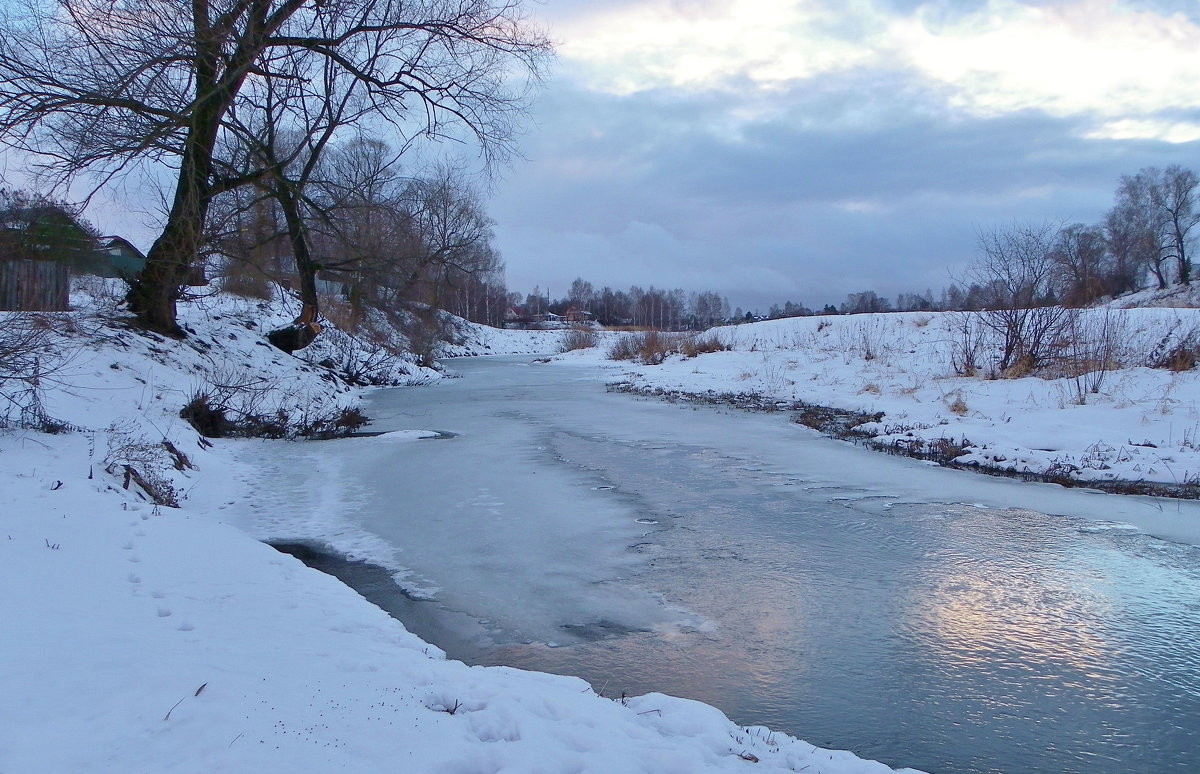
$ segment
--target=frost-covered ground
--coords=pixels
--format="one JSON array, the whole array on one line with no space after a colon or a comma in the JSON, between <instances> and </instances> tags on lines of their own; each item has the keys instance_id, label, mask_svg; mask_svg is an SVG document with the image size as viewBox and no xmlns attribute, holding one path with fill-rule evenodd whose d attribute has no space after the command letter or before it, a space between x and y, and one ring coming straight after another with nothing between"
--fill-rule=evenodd
<instances>
[{"instance_id":1,"label":"frost-covered ground","mask_svg":"<svg viewBox=\"0 0 1200 774\"><path fill-rule=\"evenodd\" d=\"M330 331L298 359L267 346L263 332L290 320L295 307L216 297L182 306L181 321L192 334L181 343L127 329L110 317L114 293L97 286L74 299L80 311L43 317L54 330L54 344L41 361L38 400L12 380L0 386L9 425L0 436L0 701L0 772L375 772L676 772L733 771L884 772L887 767L758 728L739 728L710 706L656 694L618 702L599 697L583 681L503 668L473 668L451 661L346 587L226 525L229 496L257 473L230 454L230 441L206 442L178 416L182 406L200 395L239 412L305 423L322 421L355 404L361 391L344 380L369 372L395 383L426 383L442 376ZM473 332L465 328L457 351L529 352L554 348L560 334ZM56 435L16 426L20 420L62 427ZM156 506L137 479L160 497L178 500L179 508Z\"/></svg>"},{"instance_id":2,"label":"frost-covered ground","mask_svg":"<svg viewBox=\"0 0 1200 774\"><path fill-rule=\"evenodd\" d=\"M622 364L622 377L641 388L709 396L751 394L786 402L801 402L883 416L854 428L881 446L913 446L922 451L949 451L956 462L1086 482L1127 481L1189 486L1200 484L1200 373L1195 369L1175 371L1161 365L1177 347L1195 347L1200 329L1200 310L1187 308L1088 309L1077 320L1079 335L1089 347L1105 336L1111 348L1108 367L1075 374L1064 368L1019 378L996 378L988 362L997 348L983 335L977 346L978 373L961 376L963 316L951 312L797 318L717 328L711 333L730 349L696 356L671 355L660 365ZM569 353L571 358L603 360L612 343L611 335L594 349Z\"/></svg>"},{"instance_id":3,"label":"frost-covered ground","mask_svg":"<svg viewBox=\"0 0 1200 774\"><path fill-rule=\"evenodd\" d=\"M174 771L645 772L741 771L882 772L888 768L758 728L739 728L710 706L654 694L619 703L598 696L580 680L452 662L341 584L229 527L231 500L258 471L233 457L230 441L206 442L179 415L180 408L200 395L236 411L308 424L330 420L357 402L367 379L396 384L433 383L445 375L330 329L298 358L269 347L263 333L292 319L296 306L216 297L183 305L182 321L192 334L182 343L128 329L113 314L115 290L95 284L74 299L80 311L46 317L56 341L42 360L37 402L20 382L0 384L8 425L0 437L0 677L0 772ZM1119 366L1094 377L996 379L954 373L960 329L949 315L915 314L786 320L723 328L715 333L732 349L643 367L603 359L615 335L602 336L600 346L563 356L608 364L599 377L697 393L753 393L864 412L884 412L881 421L861 428L882 442L949 442L962 447L960 460L1038 472L1056 470L1080 479L1120 478L1178 484L1200 479L1200 380L1195 372L1146 367L1200 329L1200 315L1193 309L1141 308L1119 313ZM498 331L460 324L444 355L548 352L557 349L562 333ZM161 498L177 500L179 508L155 506L129 469ZM16 426L22 421L62 426L54 435Z\"/></svg>"}]
</instances>

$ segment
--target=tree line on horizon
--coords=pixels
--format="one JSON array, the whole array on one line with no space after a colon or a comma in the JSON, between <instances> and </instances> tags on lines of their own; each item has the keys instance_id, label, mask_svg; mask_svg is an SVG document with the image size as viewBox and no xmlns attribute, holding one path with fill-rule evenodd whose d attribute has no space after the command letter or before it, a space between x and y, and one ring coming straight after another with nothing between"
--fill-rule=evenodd
<instances>
[{"instance_id":1,"label":"tree line on horizon","mask_svg":"<svg viewBox=\"0 0 1200 774\"><path fill-rule=\"evenodd\" d=\"M593 313L599 322L666 329L804 316L925 311L975 311L1011 305L1085 307L1101 300L1152 287L1164 290L1173 285L1190 285L1194 277L1192 253L1200 220L1200 180L1194 171L1177 164L1165 168L1149 167L1120 178L1112 207L1099 223L1019 224L980 231L977 257L964 276L939 291L901 292L894 302L871 289L850 293L842 303L813 308L792 300L772 305L767 312L732 310L719 293L688 294L683 291L632 288L626 293L607 288L595 293L589 283L577 278L567 296L552 302L537 288L525 298L525 305L561 314L572 305Z\"/></svg>"},{"instance_id":2,"label":"tree line on horizon","mask_svg":"<svg viewBox=\"0 0 1200 774\"><path fill-rule=\"evenodd\" d=\"M571 312L586 312L591 319L607 327L629 326L665 330L704 329L728 321L730 314L728 301L716 291L689 292L679 288L670 289L632 285L628 290L615 290L608 286L598 289L582 277L574 279L565 297L551 299L549 292L536 287L522 299L519 293L510 294L513 307L519 306L532 315L548 313L564 316Z\"/></svg>"}]
</instances>

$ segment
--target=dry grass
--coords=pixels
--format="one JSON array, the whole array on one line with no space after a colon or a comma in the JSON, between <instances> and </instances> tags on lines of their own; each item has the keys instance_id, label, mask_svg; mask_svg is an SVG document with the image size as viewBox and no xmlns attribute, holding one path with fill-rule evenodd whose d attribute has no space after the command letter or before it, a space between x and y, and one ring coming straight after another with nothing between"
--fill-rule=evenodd
<instances>
[{"instance_id":1,"label":"dry grass","mask_svg":"<svg viewBox=\"0 0 1200 774\"><path fill-rule=\"evenodd\" d=\"M722 342L716 333L686 335L677 333L666 333L655 330L644 330L625 335L618 339L609 350L608 357L614 360L631 360L647 365L659 365L670 355L680 354L687 358L692 358L702 354L728 350L732 347Z\"/></svg>"},{"instance_id":2,"label":"dry grass","mask_svg":"<svg viewBox=\"0 0 1200 774\"><path fill-rule=\"evenodd\" d=\"M711 332L706 335L699 334L685 338L680 342L679 350L684 357L689 358L695 357L701 354L706 354L721 351L729 351L731 347L723 343L715 332Z\"/></svg>"},{"instance_id":3,"label":"dry grass","mask_svg":"<svg viewBox=\"0 0 1200 774\"><path fill-rule=\"evenodd\" d=\"M564 334L560 347L560 352L566 352L576 350L587 349L595 347L597 343L597 335L595 331L587 328L574 328Z\"/></svg>"},{"instance_id":4,"label":"dry grass","mask_svg":"<svg viewBox=\"0 0 1200 774\"><path fill-rule=\"evenodd\" d=\"M659 365L670 355L678 352L679 337L653 330L627 334L619 338L609 350L608 357L614 360L631 360L646 365Z\"/></svg>"}]
</instances>

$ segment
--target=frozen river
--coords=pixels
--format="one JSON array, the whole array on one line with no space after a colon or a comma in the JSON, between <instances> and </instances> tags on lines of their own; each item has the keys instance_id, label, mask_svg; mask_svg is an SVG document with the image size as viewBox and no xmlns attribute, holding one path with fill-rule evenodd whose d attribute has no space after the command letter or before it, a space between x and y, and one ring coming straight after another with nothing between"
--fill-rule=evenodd
<instances>
[{"instance_id":1,"label":"frozen river","mask_svg":"<svg viewBox=\"0 0 1200 774\"><path fill-rule=\"evenodd\" d=\"M441 385L380 391L366 405L376 431L428 430L442 435L417 442L402 434L320 443L246 445L261 472L254 493L257 514L246 526L265 540L305 541L385 565L419 601L401 597L364 572L357 582L395 599L388 606L417 633L464 660L580 675L609 697L659 690L714 703L739 724L765 724L819 744L930 772L1200 772L1200 551L1184 539L1200 517L1195 504L1165 504L974 476L864 451L814 435L780 416L686 407L607 393L593 369L499 358L452 362L464 377Z\"/></svg>"}]
</instances>

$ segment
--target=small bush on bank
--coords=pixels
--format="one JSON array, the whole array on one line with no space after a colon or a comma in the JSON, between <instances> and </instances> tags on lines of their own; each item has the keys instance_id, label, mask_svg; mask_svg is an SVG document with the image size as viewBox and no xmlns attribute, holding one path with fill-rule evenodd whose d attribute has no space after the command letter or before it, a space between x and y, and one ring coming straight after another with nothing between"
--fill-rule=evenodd
<instances>
[{"instance_id":1,"label":"small bush on bank","mask_svg":"<svg viewBox=\"0 0 1200 774\"><path fill-rule=\"evenodd\" d=\"M659 365L672 354L681 354L685 357L690 358L703 354L730 350L731 346L724 344L716 333L698 334L687 336L675 333L665 333L653 330L624 335L610 347L608 354L609 359L618 360L631 360L646 365Z\"/></svg>"},{"instance_id":2,"label":"small bush on bank","mask_svg":"<svg viewBox=\"0 0 1200 774\"><path fill-rule=\"evenodd\" d=\"M212 438L229 437L249 437L279 439L314 438L319 439L339 437L351 434L368 422L367 418L356 408L348 408L300 399L295 395L288 395L278 380L266 378L239 378L235 372L217 373L196 391L178 414L203 436Z\"/></svg>"},{"instance_id":3,"label":"small bush on bank","mask_svg":"<svg viewBox=\"0 0 1200 774\"><path fill-rule=\"evenodd\" d=\"M659 365L670 355L678 352L679 337L665 334L655 330L649 330L644 332L628 334L620 338L609 350L609 358L615 360L632 360L645 365Z\"/></svg>"},{"instance_id":4,"label":"small bush on bank","mask_svg":"<svg viewBox=\"0 0 1200 774\"><path fill-rule=\"evenodd\" d=\"M293 415L282 409L266 414L231 411L229 407L214 403L212 396L198 392L180 411L180 416L202 435L209 438L236 437L248 437L274 439L330 439L351 435L370 421L358 408L334 408L320 413Z\"/></svg>"},{"instance_id":5,"label":"small bush on bank","mask_svg":"<svg viewBox=\"0 0 1200 774\"><path fill-rule=\"evenodd\" d=\"M706 335L699 334L685 338L680 342L680 351L685 357L690 358L703 354L707 354L720 351L729 351L731 347L723 343L715 332L711 332Z\"/></svg>"},{"instance_id":6,"label":"small bush on bank","mask_svg":"<svg viewBox=\"0 0 1200 774\"><path fill-rule=\"evenodd\" d=\"M565 333L560 346L560 352L567 352L575 350L587 349L595 347L597 342L597 336L594 330L579 328L575 328Z\"/></svg>"},{"instance_id":7,"label":"small bush on bank","mask_svg":"<svg viewBox=\"0 0 1200 774\"><path fill-rule=\"evenodd\" d=\"M1146 359L1147 365L1152 368L1169 370L1173 372L1183 372L1195 368L1200 357L1200 331L1192 330L1172 342L1169 337L1165 337Z\"/></svg>"},{"instance_id":8,"label":"small bush on bank","mask_svg":"<svg viewBox=\"0 0 1200 774\"><path fill-rule=\"evenodd\" d=\"M609 349L608 354L608 358L614 360L633 360L636 353L636 348L633 335L626 335L617 339Z\"/></svg>"},{"instance_id":9,"label":"small bush on bank","mask_svg":"<svg viewBox=\"0 0 1200 774\"><path fill-rule=\"evenodd\" d=\"M135 483L156 505L179 507L179 494L170 481L168 472L172 467L181 470L192 465L167 439L155 442L141 435L138 427L133 422L117 420L106 428L107 448L102 461L103 467L109 474L122 478L124 488L128 489Z\"/></svg>"}]
</instances>

